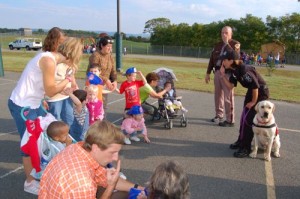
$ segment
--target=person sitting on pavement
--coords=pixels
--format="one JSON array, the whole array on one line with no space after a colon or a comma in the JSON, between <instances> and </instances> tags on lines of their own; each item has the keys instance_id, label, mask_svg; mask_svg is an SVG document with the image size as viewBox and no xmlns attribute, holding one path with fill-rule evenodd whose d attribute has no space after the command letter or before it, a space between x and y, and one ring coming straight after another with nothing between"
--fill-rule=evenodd
<instances>
[{"instance_id":1,"label":"person sitting on pavement","mask_svg":"<svg viewBox=\"0 0 300 199\"><path fill-rule=\"evenodd\" d=\"M125 118L122 123L121 128L122 131L125 136L124 141L125 144L131 144L131 140L138 142L140 141L140 138L137 137L138 134L143 134L144 138L144 140L146 143L150 143L150 141L147 135L147 129L145 125L145 121L143 117L143 110L141 106L133 106L132 108L127 111L127 113L126 114L130 117Z\"/></svg>"}]
</instances>

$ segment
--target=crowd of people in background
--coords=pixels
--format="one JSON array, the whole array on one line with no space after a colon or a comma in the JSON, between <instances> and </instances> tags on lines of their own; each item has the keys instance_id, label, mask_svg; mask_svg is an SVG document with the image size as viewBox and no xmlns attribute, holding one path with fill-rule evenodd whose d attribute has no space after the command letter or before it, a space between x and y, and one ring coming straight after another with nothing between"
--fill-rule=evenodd
<instances>
[{"instance_id":1,"label":"crowd of people in background","mask_svg":"<svg viewBox=\"0 0 300 199\"><path fill-rule=\"evenodd\" d=\"M96 50L96 44L93 43L91 44L84 45L83 52L83 53L90 54L94 53Z\"/></svg>"},{"instance_id":2,"label":"crowd of people in background","mask_svg":"<svg viewBox=\"0 0 300 199\"><path fill-rule=\"evenodd\" d=\"M273 62L274 64L274 66L284 68L286 63L285 56L280 57L280 52L276 52L275 56L273 53L273 52L268 53L267 57L264 59L261 54L262 53L256 52L258 53L251 53L241 52L240 57L241 60L246 64L251 65L262 66L270 64Z\"/></svg>"}]
</instances>

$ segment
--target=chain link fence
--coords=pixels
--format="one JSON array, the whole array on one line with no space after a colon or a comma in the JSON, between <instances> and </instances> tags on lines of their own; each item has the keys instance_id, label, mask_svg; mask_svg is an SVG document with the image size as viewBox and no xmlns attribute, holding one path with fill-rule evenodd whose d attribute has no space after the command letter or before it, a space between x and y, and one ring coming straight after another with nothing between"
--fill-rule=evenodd
<instances>
[{"instance_id":1,"label":"chain link fence","mask_svg":"<svg viewBox=\"0 0 300 199\"><path fill-rule=\"evenodd\" d=\"M147 45L134 45L126 46L127 52L129 54L153 55L162 56L188 57L197 58L209 58L212 50L212 48L199 47L177 46L154 45L149 44ZM3 49L8 49L8 43L15 40L8 41L7 38L22 37L22 36L21 32L12 32L10 33L0 33L0 39L1 45ZM288 50L285 54L286 62L287 64L291 64L300 65L300 52L288 52ZM43 34L33 34L32 37L38 37L43 39L46 36ZM250 52L254 52L251 50L245 50L243 51ZM81 37L83 36L75 35L70 35L73 36ZM113 51L115 52L115 48Z\"/></svg>"},{"instance_id":2,"label":"chain link fence","mask_svg":"<svg viewBox=\"0 0 300 199\"><path fill-rule=\"evenodd\" d=\"M209 58L212 49L210 48L197 47L177 46L154 45L149 45L142 47L144 46L138 46L130 45L127 49L127 53L132 54L157 55L160 56L169 56L184 57L205 58Z\"/></svg>"}]
</instances>

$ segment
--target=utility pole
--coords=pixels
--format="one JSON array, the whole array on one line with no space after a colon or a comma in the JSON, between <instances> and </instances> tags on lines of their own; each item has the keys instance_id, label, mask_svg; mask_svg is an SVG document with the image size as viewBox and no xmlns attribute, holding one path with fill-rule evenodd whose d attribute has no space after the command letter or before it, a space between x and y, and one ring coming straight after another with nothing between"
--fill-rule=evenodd
<instances>
[{"instance_id":1,"label":"utility pole","mask_svg":"<svg viewBox=\"0 0 300 199\"><path fill-rule=\"evenodd\" d=\"M120 4L119 0L117 0L117 32L115 36L116 38L116 70L119 72L121 72L122 60L122 38L120 24L121 23L120 20Z\"/></svg>"},{"instance_id":2,"label":"utility pole","mask_svg":"<svg viewBox=\"0 0 300 199\"><path fill-rule=\"evenodd\" d=\"M0 42L0 77L4 77L4 69L3 65L2 52L2 47Z\"/></svg>"}]
</instances>

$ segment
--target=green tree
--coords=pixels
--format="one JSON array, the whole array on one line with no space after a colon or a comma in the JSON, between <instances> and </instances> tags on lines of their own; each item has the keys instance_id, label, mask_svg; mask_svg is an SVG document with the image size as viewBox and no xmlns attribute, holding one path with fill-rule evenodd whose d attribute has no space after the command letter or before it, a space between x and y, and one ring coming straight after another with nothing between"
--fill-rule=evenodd
<instances>
[{"instance_id":1,"label":"green tree","mask_svg":"<svg viewBox=\"0 0 300 199\"><path fill-rule=\"evenodd\" d=\"M292 13L294 14L284 16L279 18L268 16L265 24L262 19L248 14L245 17L238 20L232 19L227 19L223 21L214 22L207 24L199 24L195 23L191 26L185 23L175 24L170 25L170 21L165 18L159 18L146 21L145 32L151 32L150 42L154 45L166 45L210 47L214 46L221 38L220 34L222 27L227 25L232 27L233 31L233 38L237 40L241 43L241 49L247 51L260 51L261 45L272 41L276 39L284 43L289 51L300 51L300 13Z\"/></svg>"},{"instance_id":2,"label":"green tree","mask_svg":"<svg viewBox=\"0 0 300 199\"><path fill-rule=\"evenodd\" d=\"M282 39L286 46L288 46L290 52L291 51L300 51L300 14L298 13L295 13L281 17L282 22L284 29L283 27L283 32Z\"/></svg>"},{"instance_id":3,"label":"green tree","mask_svg":"<svg viewBox=\"0 0 300 199\"><path fill-rule=\"evenodd\" d=\"M148 33L153 34L155 29L159 27L163 28L167 28L171 23L169 19L165 18L156 18L149 20L145 23L144 32L144 33Z\"/></svg>"},{"instance_id":4,"label":"green tree","mask_svg":"<svg viewBox=\"0 0 300 199\"><path fill-rule=\"evenodd\" d=\"M273 41L275 39L282 40L283 28L282 20L279 19L275 17L268 15L266 19L266 27L268 34L269 41Z\"/></svg>"},{"instance_id":5,"label":"green tree","mask_svg":"<svg viewBox=\"0 0 300 199\"><path fill-rule=\"evenodd\" d=\"M41 35L46 33L45 32L44 30L40 28L40 29L37 30L36 33Z\"/></svg>"},{"instance_id":6,"label":"green tree","mask_svg":"<svg viewBox=\"0 0 300 199\"><path fill-rule=\"evenodd\" d=\"M191 44L189 45L196 47L204 46L202 44L205 39L203 36L203 34L204 26L201 24L194 23L191 28L191 33L192 31L191 36L192 34L191 39Z\"/></svg>"},{"instance_id":7,"label":"green tree","mask_svg":"<svg viewBox=\"0 0 300 199\"><path fill-rule=\"evenodd\" d=\"M235 34L234 38L238 40L241 44L241 49L252 50L258 51L263 43L265 43L267 39L267 30L265 25L261 18L256 17L251 15L252 14L247 14L245 18L240 18L240 20L238 21L234 21L234 22L236 26L233 25L234 28L236 28Z\"/></svg>"}]
</instances>

